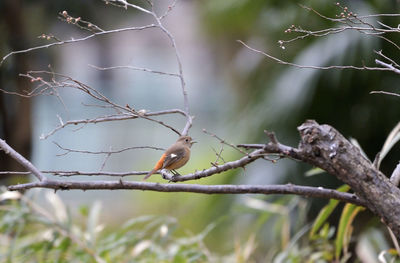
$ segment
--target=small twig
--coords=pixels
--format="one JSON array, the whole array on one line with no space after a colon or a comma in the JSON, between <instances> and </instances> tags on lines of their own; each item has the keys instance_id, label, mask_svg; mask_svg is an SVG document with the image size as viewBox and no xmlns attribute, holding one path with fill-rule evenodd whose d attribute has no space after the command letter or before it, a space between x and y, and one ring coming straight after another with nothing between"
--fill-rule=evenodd
<instances>
[{"instance_id":1,"label":"small twig","mask_svg":"<svg viewBox=\"0 0 400 263\"><path fill-rule=\"evenodd\" d=\"M264 130L264 132L269 138L271 142L271 143L275 144L279 144L279 143L274 132L269 132L271 131Z\"/></svg>"},{"instance_id":2,"label":"small twig","mask_svg":"<svg viewBox=\"0 0 400 263\"><path fill-rule=\"evenodd\" d=\"M248 153L235 146L235 145L230 143L223 139L217 136L217 135L207 131L206 129L201 130L206 134L210 135L210 136L215 138L220 141L221 144L224 144L236 150L245 155L248 155Z\"/></svg>"},{"instance_id":3,"label":"small twig","mask_svg":"<svg viewBox=\"0 0 400 263\"><path fill-rule=\"evenodd\" d=\"M400 74L400 69L395 68L393 65L389 64L377 59L375 59L376 64L383 66L385 68L386 68L391 71L395 72L396 74Z\"/></svg>"},{"instance_id":4,"label":"small twig","mask_svg":"<svg viewBox=\"0 0 400 263\"><path fill-rule=\"evenodd\" d=\"M129 147L118 150L112 150L111 147L109 151L96 151L78 150L64 147L57 143L58 142L53 141L54 144L58 147L66 152L62 154L58 154L57 156L62 156L72 152L74 153L93 154L101 154L108 155L120 153L130 150L139 149L150 149L163 151L166 149L157 147L149 146L137 146Z\"/></svg>"},{"instance_id":5,"label":"small twig","mask_svg":"<svg viewBox=\"0 0 400 263\"><path fill-rule=\"evenodd\" d=\"M393 65L396 67L400 67L400 65L397 63L392 59L383 54L381 50L379 51L374 50L374 54L375 53L380 56L387 60L388 61Z\"/></svg>"},{"instance_id":6,"label":"small twig","mask_svg":"<svg viewBox=\"0 0 400 263\"><path fill-rule=\"evenodd\" d=\"M153 70L145 68L130 66L122 66L104 67L100 67L92 65L89 64L89 66L98 70L102 70L103 71L107 70L122 69L129 69L131 70L142 71L157 74L162 75L166 75L180 78L180 75L175 73L164 72L162 71Z\"/></svg>"},{"instance_id":7,"label":"small twig","mask_svg":"<svg viewBox=\"0 0 400 263\"><path fill-rule=\"evenodd\" d=\"M370 94L382 94L394 96L400 97L400 94L395 93L391 92L383 91L371 91Z\"/></svg>"},{"instance_id":8,"label":"small twig","mask_svg":"<svg viewBox=\"0 0 400 263\"><path fill-rule=\"evenodd\" d=\"M212 146L211 148L214 152L215 153L217 158L216 158L215 162L211 162L211 164L214 166L216 166L220 163L218 163L220 159L225 163L226 163L226 162L222 156L222 153L224 149L224 146L222 145L220 150L218 153Z\"/></svg>"}]
</instances>

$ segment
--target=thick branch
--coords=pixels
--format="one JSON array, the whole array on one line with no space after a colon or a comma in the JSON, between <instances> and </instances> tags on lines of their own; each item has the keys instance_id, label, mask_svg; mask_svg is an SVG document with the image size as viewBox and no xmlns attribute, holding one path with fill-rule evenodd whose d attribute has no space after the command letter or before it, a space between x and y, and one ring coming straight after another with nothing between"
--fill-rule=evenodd
<instances>
[{"instance_id":1,"label":"thick branch","mask_svg":"<svg viewBox=\"0 0 400 263\"><path fill-rule=\"evenodd\" d=\"M362 155L358 147L354 146L332 127L328 125L320 125L314 121L308 121L301 125L298 129L302 138L299 147L301 160L321 168L333 175L350 186L357 196L366 201L366 205L370 210L381 218L393 231L398 238L400 238L400 189L395 186L390 180L373 166L373 164Z\"/></svg>"},{"instance_id":2,"label":"thick branch","mask_svg":"<svg viewBox=\"0 0 400 263\"><path fill-rule=\"evenodd\" d=\"M144 182L132 182L134 181L125 182L121 180L117 181L69 181L71 182L50 180L43 182L38 182L9 186L8 190L18 190L34 188L48 188L56 190L66 190L79 189L77 190L121 189L142 190L164 192L189 192L207 194L244 194L248 193L253 194L263 194L267 195L272 194L290 194L322 198L331 198L359 205L365 205L363 201L358 198L353 194L345 193L330 189L324 189L320 187L298 186L290 184L284 185L266 185L262 186L258 185L207 185L185 184L164 184Z\"/></svg>"}]
</instances>

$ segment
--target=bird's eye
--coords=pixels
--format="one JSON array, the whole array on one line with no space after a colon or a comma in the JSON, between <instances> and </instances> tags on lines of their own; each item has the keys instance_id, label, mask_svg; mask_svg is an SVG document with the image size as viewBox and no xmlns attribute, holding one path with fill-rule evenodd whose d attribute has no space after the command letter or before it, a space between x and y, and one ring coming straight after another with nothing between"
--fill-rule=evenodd
<instances>
[{"instance_id":1,"label":"bird's eye","mask_svg":"<svg viewBox=\"0 0 400 263\"><path fill-rule=\"evenodd\" d=\"M185 139L186 142L189 142L189 139Z\"/></svg>"}]
</instances>

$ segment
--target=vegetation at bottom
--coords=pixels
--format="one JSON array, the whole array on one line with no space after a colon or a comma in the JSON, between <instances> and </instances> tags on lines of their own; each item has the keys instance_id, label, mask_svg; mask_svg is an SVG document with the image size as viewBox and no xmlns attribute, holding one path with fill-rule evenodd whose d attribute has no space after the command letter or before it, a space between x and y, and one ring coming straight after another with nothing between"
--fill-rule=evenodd
<instances>
[{"instance_id":1,"label":"vegetation at bottom","mask_svg":"<svg viewBox=\"0 0 400 263\"><path fill-rule=\"evenodd\" d=\"M73 215L57 194L47 191L30 192L24 195L17 192L10 192L3 189L0 195L0 262L180 262L359 262L363 258L368 258L373 262L398 262L398 255L389 239L379 227L379 222L364 224L365 230L354 232L358 214L363 213L364 209L350 204L341 205L338 201L330 200L320 211L319 215L310 223L306 223L309 202L303 198L286 196L261 198L245 197L239 205L233 208L230 216L235 216L238 220L229 220L225 217L211 223L198 233L192 233L188 230L182 229L177 219L171 216L145 215L133 218L118 226L104 225L99 219L102 213L106 213L99 202L95 202L91 207L80 207L77 214ZM251 228L244 241L237 238L232 239L220 232L219 241L231 244L231 249L222 253L213 249L207 239L211 232L216 231L225 224L230 224L230 229L239 234L241 226ZM335 209L342 209L341 216L335 224L330 216ZM339 187L339 191L349 191L348 186Z\"/></svg>"}]
</instances>

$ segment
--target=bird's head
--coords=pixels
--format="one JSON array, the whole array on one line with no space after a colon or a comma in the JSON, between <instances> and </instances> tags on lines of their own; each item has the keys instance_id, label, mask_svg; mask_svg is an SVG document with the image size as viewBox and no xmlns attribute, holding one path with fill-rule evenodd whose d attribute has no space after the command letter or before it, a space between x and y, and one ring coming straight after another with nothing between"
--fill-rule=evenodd
<instances>
[{"instance_id":1,"label":"bird's head","mask_svg":"<svg viewBox=\"0 0 400 263\"><path fill-rule=\"evenodd\" d=\"M195 141L189 136L182 136L176 141L180 143L181 143L186 146L190 148L194 143L196 143L196 141Z\"/></svg>"}]
</instances>

